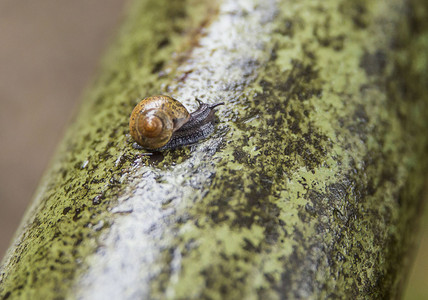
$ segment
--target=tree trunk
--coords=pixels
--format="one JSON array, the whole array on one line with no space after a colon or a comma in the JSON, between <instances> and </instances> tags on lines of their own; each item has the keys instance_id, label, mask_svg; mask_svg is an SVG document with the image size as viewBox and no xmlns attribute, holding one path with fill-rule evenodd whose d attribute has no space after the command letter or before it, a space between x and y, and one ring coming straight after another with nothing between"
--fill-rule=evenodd
<instances>
[{"instance_id":1,"label":"tree trunk","mask_svg":"<svg viewBox=\"0 0 428 300\"><path fill-rule=\"evenodd\" d=\"M428 67L428 5L424 0L358 1L333 0L327 1L248 0L200 1L136 0L116 42L105 58L99 77L86 95L78 113L42 182L0 269L0 299L272 299L375 298L388 299L400 297L416 237L415 230L421 209L427 165ZM157 94L168 94L181 101L191 110L197 106L195 96L209 103L226 102L217 110L218 122L214 135L194 145L150 155L133 147L128 127L129 114L140 98Z\"/></svg>"}]
</instances>

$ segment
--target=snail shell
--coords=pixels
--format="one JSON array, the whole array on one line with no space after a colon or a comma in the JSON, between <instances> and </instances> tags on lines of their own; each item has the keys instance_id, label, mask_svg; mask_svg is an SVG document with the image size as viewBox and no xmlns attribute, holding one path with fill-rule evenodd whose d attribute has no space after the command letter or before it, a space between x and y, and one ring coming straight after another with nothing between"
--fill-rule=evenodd
<instances>
[{"instance_id":1,"label":"snail shell","mask_svg":"<svg viewBox=\"0 0 428 300\"><path fill-rule=\"evenodd\" d=\"M131 115L129 125L131 135L136 142L145 149L158 150L173 149L182 146L194 143L210 135L214 130L214 113L213 108L224 103L209 105L198 100L199 106L197 110L190 114L184 106L178 101L168 96L158 95L145 98L135 107Z\"/></svg>"}]
</instances>

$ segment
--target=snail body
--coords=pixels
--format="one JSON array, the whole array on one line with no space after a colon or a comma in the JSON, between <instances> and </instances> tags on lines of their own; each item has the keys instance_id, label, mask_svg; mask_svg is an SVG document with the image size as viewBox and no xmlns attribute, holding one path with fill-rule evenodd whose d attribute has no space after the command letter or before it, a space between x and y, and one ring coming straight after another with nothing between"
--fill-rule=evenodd
<instances>
[{"instance_id":1,"label":"snail body","mask_svg":"<svg viewBox=\"0 0 428 300\"><path fill-rule=\"evenodd\" d=\"M154 150L159 150L172 149L194 143L209 136L214 130L214 108L222 103L210 105L198 100L199 106L195 112L189 113L185 107L180 102L169 96L160 95L145 98L135 107L131 115L129 125L131 135L136 142L145 149Z\"/></svg>"}]
</instances>

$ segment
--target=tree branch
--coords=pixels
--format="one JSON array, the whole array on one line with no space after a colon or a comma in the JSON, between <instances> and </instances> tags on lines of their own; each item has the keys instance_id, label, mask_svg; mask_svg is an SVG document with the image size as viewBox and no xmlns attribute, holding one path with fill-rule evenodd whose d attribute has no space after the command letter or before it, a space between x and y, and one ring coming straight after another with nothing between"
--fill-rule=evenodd
<instances>
[{"instance_id":1,"label":"tree branch","mask_svg":"<svg viewBox=\"0 0 428 300\"><path fill-rule=\"evenodd\" d=\"M201 3L197 1L136 0L117 40L105 59L99 77L85 97L80 111L70 128L39 188L0 270L0 298L158 299L165 298L186 299L385 298L399 297L406 274L422 200L427 165L428 67L428 9L425 1L392 0L387 3L363 1L269 1L254 0ZM218 108L218 123L215 134L196 145L149 155L133 148L128 128L128 116L140 98L160 93L173 95L191 109L197 106L195 97L210 103L224 101L225 105Z\"/></svg>"}]
</instances>

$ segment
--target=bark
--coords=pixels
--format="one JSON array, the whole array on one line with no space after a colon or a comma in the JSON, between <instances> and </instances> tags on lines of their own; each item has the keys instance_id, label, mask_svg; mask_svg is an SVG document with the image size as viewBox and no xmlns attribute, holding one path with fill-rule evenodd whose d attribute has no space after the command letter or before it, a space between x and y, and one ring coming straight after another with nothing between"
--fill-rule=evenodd
<instances>
[{"instance_id":1,"label":"bark","mask_svg":"<svg viewBox=\"0 0 428 300\"><path fill-rule=\"evenodd\" d=\"M388 299L400 297L416 237L416 228L423 201L423 190L427 167L428 67L428 7L426 1L306 1L247 0L201 1L135 0L113 47L104 59L99 77L85 96L80 110L62 142L4 259L0 271L0 299L272 299L377 298ZM197 106L195 97L210 103L225 102L217 111L218 122L215 134L196 145L150 155L133 148L128 128L129 114L140 98L160 93L172 95L192 110Z\"/></svg>"}]
</instances>

